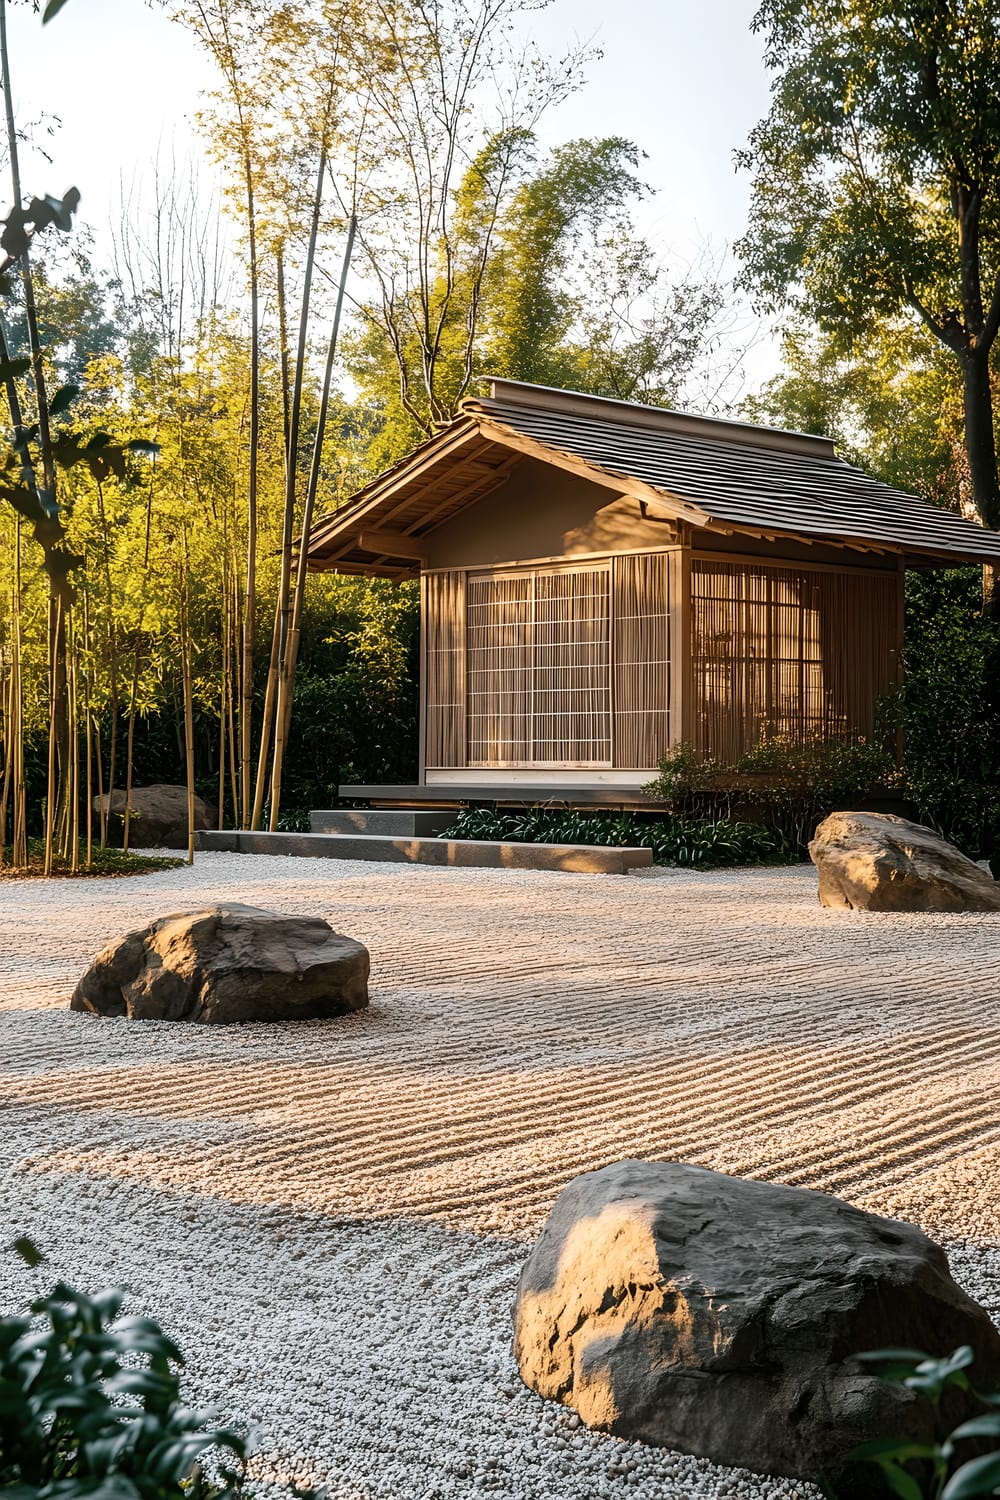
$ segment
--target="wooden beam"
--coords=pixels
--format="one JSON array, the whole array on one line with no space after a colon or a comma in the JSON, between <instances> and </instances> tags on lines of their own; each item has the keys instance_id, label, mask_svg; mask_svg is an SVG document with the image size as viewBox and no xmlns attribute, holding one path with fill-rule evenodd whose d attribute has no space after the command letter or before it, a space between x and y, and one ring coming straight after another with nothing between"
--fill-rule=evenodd
<instances>
[{"instance_id":1,"label":"wooden beam","mask_svg":"<svg viewBox=\"0 0 1000 1500\"><path fill-rule=\"evenodd\" d=\"M363 550L379 556L410 559L425 563L427 559L426 550L417 538L393 531L366 526L359 534L357 544Z\"/></svg>"}]
</instances>

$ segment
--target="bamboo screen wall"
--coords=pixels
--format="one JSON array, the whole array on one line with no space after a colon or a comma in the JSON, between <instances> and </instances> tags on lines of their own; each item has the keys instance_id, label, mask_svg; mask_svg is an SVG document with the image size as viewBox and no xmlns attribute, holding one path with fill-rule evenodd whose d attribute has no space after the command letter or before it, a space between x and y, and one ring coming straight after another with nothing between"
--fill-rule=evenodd
<instances>
[{"instance_id":1,"label":"bamboo screen wall","mask_svg":"<svg viewBox=\"0 0 1000 1500\"><path fill-rule=\"evenodd\" d=\"M669 743L670 653L669 562L666 554L622 555L597 563L544 568L427 574L424 579L426 766L432 769L474 767L611 767L653 769Z\"/></svg>"},{"instance_id":2,"label":"bamboo screen wall","mask_svg":"<svg viewBox=\"0 0 1000 1500\"><path fill-rule=\"evenodd\" d=\"M614 692L615 766L622 769L654 769L670 745L670 557L666 553L618 556L614 560Z\"/></svg>"},{"instance_id":3,"label":"bamboo screen wall","mask_svg":"<svg viewBox=\"0 0 1000 1500\"><path fill-rule=\"evenodd\" d=\"M764 739L783 736L800 742L808 738L853 739L872 732L876 700L896 684L898 578L895 573L854 573L695 560L692 571L692 641L695 743L707 754L729 763Z\"/></svg>"},{"instance_id":4,"label":"bamboo screen wall","mask_svg":"<svg viewBox=\"0 0 1000 1500\"><path fill-rule=\"evenodd\" d=\"M453 571L424 575L421 581L425 696L425 756L427 765L460 768L466 764L465 574Z\"/></svg>"}]
</instances>

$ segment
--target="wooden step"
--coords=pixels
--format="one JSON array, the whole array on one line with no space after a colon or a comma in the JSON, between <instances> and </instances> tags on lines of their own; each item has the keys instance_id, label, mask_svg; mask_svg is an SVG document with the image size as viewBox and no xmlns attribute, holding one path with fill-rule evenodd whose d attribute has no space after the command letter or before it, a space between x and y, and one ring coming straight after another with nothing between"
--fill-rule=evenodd
<instances>
[{"instance_id":1,"label":"wooden step","mask_svg":"<svg viewBox=\"0 0 1000 1500\"><path fill-rule=\"evenodd\" d=\"M436 836L442 832L454 821L456 814L452 809L415 808L371 809L340 809L317 810L310 812L311 833L336 835L371 834L392 837Z\"/></svg>"}]
</instances>

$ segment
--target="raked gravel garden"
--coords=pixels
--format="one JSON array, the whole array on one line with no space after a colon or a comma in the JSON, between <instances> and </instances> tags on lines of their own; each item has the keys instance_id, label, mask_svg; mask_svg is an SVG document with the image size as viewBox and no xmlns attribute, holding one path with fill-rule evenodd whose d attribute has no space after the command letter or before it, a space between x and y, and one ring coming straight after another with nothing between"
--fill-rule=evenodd
<instances>
[{"instance_id":1,"label":"raked gravel garden","mask_svg":"<svg viewBox=\"0 0 1000 1500\"><path fill-rule=\"evenodd\" d=\"M160 1319L188 1355L186 1394L254 1432L251 1491L263 1497L321 1485L333 1500L434 1500L480 1493L536 1500L681 1496L812 1497L812 1490L597 1435L521 1386L510 1350L512 1301L521 1264L559 1190L574 1174L627 1156L690 1161L729 1172L832 1191L867 1209L912 1220L947 1246L956 1278L1000 1318L1000 915L884 915L821 910L811 867L698 874L658 869L624 877L449 869L202 853L193 866L125 880L5 881L0 887L0 1029L3 1055L2 1216L4 1241L27 1233L49 1257L35 1272L8 1253L0 1254L0 1306L10 1312L59 1275L87 1290L124 1283L132 1306ZM217 1028L98 1019L68 1011L69 992L104 942L161 914L226 900L324 917L372 950L371 1008L333 1021Z\"/></svg>"}]
</instances>

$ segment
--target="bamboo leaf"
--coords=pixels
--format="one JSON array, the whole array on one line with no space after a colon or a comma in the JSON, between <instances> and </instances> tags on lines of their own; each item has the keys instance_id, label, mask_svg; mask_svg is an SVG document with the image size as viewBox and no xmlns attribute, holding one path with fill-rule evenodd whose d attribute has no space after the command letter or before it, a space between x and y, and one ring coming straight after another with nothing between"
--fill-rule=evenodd
<instances>
[{"instance_id":1,"label":"bamboo leaf","mask_svg":"<svg viewBox=\"0 0 1000 1500\"><path fill-rule=\"evenodd\" d=\"M58 389L49 404L49 415L53 416L61 414L67 410L80 392L80 387L74 384L67 384Z\"/></svg>"},{"instance_id":2,"label":"bamboo leaf","mask_svg":"<svg viewBox=\"0 0 1000 1500\"><path fill-rule=\"evenodd\" d=\"M30 358L18 358L6 362L0 361L0 383L19 377L27 372L30 368Z\"/></svg>"}]
</instances>

